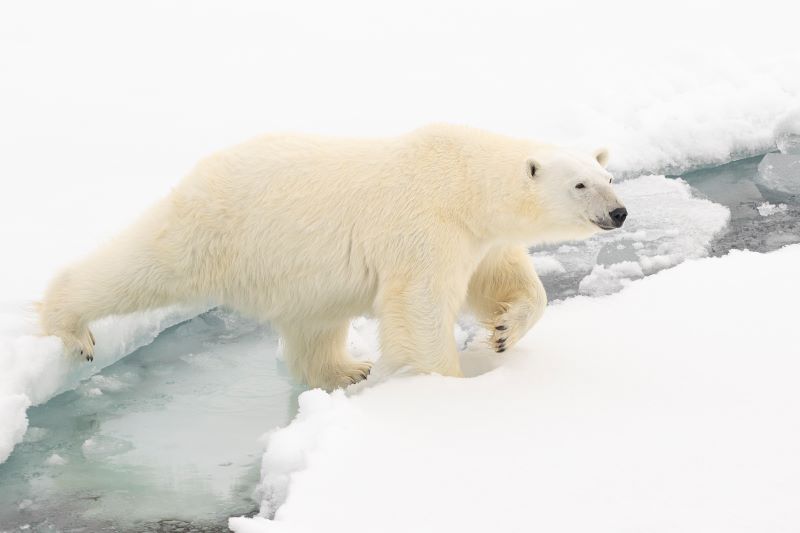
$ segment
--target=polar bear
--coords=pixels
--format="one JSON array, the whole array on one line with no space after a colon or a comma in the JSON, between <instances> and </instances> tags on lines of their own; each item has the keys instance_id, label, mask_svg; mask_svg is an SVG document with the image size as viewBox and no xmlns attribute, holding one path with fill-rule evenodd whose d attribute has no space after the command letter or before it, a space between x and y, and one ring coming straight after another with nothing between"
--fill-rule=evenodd
<instances>
[{"instance_id":1,"label":"polar bear","mask_svg":"<svg viewBox=\"0 0 800 533\"><path fill-rule=\"evenodd\" d=\"M345 348L350 319L362 315L378 316L381 356L389 366L409 366L419 372L461 376L453 330L457 315L465 303L491 332L490 342L497 353L509 349L536 323L546 306L546 295L527 255L526 245L582 238L623 225L627 212L612 190L606 150L586 153L459 126L431 125L396 138L363 140L301 135L267 135L205 158L168 196L151 208L132 227L53 279L39 307L43 333L61 337L66 350L92 360L95 341L87 325L101 317L181 303L214 302L273 323L283 338L287 364L297 378L314 387L329 389L346 386L367 377L371 364L352 359Z\"/></svg>"}]
</instances>

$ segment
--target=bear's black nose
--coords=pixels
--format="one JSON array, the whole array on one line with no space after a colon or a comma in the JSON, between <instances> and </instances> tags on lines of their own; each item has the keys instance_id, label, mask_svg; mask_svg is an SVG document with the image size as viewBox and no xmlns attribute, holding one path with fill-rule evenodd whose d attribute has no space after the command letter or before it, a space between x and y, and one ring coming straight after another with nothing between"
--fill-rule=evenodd
<instances>
[{"instance_id":1,"label":"bear's black nose","mask_svg":"<svg viewBox=\"0 0 800 533\"><path fill-rule=\"evenodd\" d=\"M623 207L612 210L609 214L613 222L614 226L618 228L622 226L627 216L627 210Z\"/></svg>"}]
</instances>

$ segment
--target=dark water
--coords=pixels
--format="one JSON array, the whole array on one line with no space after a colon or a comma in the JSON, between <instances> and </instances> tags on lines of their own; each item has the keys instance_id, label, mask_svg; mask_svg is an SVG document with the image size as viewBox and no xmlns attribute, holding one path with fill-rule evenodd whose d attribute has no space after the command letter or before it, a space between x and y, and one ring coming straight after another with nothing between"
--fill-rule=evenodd
<instances>
[{"instance_id":1,"label":"dark water","mask_svg":"<svg viewBox=\"0 0 800 533\"><path fill-rule=\"evenodd\" d=\"M758 156L715 167L688 173L681 175L702 196L728 207L731 212L731 222L723 232L711 243L710 255L723 255L732 249L745 249L761 252L769 252L788 244L800 242L800 198L771 191L756 182L757 167L763 156ZM760 214L757 207L768 201L777 206L781 204L786 207L766 217Z\"/></svg>"}]
</instances>

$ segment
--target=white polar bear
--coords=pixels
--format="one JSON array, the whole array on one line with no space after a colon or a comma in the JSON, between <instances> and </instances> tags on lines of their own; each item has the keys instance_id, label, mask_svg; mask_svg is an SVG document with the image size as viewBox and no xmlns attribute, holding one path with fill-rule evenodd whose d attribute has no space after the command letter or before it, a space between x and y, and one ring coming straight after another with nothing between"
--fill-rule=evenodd
<instances>
[{"instance_id":1,"label":"white polar bear","mask_svg":"<svg viewBox=\"0 0 800 533\"><path fill-rule=\"evenodd\" d=\"M268 135L207 157L165 198L122 234L52 280L39 309L44 333L60 336L68 350L92 359L94 340L87 324L102 317L186 302L214 302L272 322L283 337L287 362L294 374L311 386L330 389L354 383L368 375L370 363L354 361L345 350L349 321L358 315L373 314L380 318L381 357L390 365L451 376L461 375L452 327L464 302L491 331L493 347L501 353L514 344L541 317L547 297L526 253L526 244L583 238L621 225L627 213L611 189L605 149L589 154L458 126L432 125L397 138L374 140L339 139L300 135Z\"/></svg>"}]
</instances>

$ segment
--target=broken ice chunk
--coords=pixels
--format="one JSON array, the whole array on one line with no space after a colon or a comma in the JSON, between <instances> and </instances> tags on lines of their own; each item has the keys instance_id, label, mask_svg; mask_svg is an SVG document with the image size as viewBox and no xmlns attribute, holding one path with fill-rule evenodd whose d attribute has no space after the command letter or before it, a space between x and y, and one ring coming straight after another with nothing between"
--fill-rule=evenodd
<instances>
[{"instance_id":1,"label":"broken ice chunk","mask_svg":"<svg viewBox=\"0 0 800 533\"><path fill-rule=\"evenodd\" d=\"M543 254L533 254L533 264L538 275L559 274L564 273L566 270L562 263L557 259L551 255Z\"/></svg>"},{"instance_id":2,"label":"broken ice chunk","mask_svg":"<svg viewBox=\"0 0 800 533\"><path fill-rule=\"evenodd\" d=\"M83 455L88 459L102 459L127 452L133 448L132 444L125 440L108 436L97 435L84 441L81 447Z\"/></svg>"},{"instance_id":3,"label":"broken ice chunk","mask_svg":"<svg viewBox=\"0 0 800 533\"><path fill-rule=\"evenodd\" d=\"M579 284L579 290L581 294L596 296L611 294L620 290L628 284L634 279L639 279L645 275L640 264L634 261L624 261L608 266L600 265L596 265L588 276L584 277Z\"/></svg>"},{"instance_id":4,"label":"broken ice chunk","mask_svg":"<svg viewBox=\"0 0 800 533\"><path fill-rule=\"evenodd\" d=\"M770 153L764 157L758 167L758 172L755 181L765 198L773 200L780 200L787 196L800 195L800 155Z\"/></svg>"},{"instance_id":5,"label":"broken ice chunk","mask_svg":"<svg viewBox=\"0 0 800 533\"><path fill-rule=\"evenodd\" d=\"M765 202L755 207L761 216L765 217L773 215L777 213L782 213L788 211L788 207L785 203L775 205L768 202Z\"/></svg>"},{"instance_id":6,"label":"broken ice chunk","mask_svg":"<svg viewBox=\"0 0 800 533\"><path fill-rule=\"evenodd\" d=\"M54 453L46 459L45 464L51 466L61 466L67 464L67 460L61 456L55 453Z\"/></svg>"}]
</instances>

